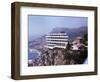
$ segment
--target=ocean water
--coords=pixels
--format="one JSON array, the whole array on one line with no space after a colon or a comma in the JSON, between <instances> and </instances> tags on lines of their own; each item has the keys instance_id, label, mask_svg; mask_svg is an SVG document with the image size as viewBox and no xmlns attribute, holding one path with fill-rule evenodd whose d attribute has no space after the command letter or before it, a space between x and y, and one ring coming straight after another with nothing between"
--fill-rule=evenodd
<instances>
[{"instance_id":1,"label":"ocean water","mask_svg":"<svg viewBox=\"0 0 100 82\"><path fill-rule=\"evenodd\" d=\"M38 58L38 53L34 52L28 52L28 60L33 60L37 58Z\"/></svg>"}]
</instances>

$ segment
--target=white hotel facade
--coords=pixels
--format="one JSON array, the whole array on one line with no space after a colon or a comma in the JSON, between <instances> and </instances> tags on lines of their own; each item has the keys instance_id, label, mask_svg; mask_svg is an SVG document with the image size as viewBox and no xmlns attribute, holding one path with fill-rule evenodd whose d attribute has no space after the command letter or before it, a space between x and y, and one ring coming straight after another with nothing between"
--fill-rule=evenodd
<instances>
[{"instance_id":1,"label":"white hotel facade","mask_svg":"<svg viewBox=\"0 0 100 82\"><path fill-rule=\"evenodd\" d=\"M46 36L46 43L45 47L50 49L57 48L64 48L65 49L68 43L68 38L69 38L67 34L68 33L62 32L60 33L51 33L47 35Z\"/></svg>"}]
</instances>

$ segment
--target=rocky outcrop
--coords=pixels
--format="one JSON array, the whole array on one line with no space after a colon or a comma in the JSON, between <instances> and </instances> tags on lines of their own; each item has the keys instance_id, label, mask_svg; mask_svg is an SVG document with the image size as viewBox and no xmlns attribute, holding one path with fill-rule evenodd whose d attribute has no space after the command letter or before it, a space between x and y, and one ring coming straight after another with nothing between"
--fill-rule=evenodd
<instances>
[{"instance_id":1,"label":"rocky outcrop","mask_svg":"<svg viewBox=\"0 0 100 82\"><path fill-rule=\"evenodd\" d=\"M51 49L53 50L49 49L42 51L42 55L38 58L34 60L33 61L30 65L29 63L29 66L43 66L58 65L65 65L78 64L82 64L87 57L87 49L85 49L82 51L76 51L64 49L54 48L56 49Z\"/></svg>"}]
</instances>

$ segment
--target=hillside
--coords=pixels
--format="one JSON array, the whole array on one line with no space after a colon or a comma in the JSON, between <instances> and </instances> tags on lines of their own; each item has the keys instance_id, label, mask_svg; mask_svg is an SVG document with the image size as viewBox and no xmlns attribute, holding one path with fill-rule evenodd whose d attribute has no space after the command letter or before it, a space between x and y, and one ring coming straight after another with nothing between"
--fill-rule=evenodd
<instances>
[{"instance_id":1,"label":"hillside","mask_svg":"<svg viewBox=\"0 0 100 82\"><path fill-rule=\"evenodd\" d=\"M81 27L75 28L59 28L61 27L57 28L55 28L50 32L53 33L66 32L68 35L70 40L72 40L76 38L78 36L82 36L87 33L87 27L85 26Z\"/></svg>"},{"instance_id":2,"label":"hillside","mask_svg":"<svg viewBox=\"0 0 100 82\"><path fill-rule=\"evenodd\" d=\"M63 28L65 27L62 28L58 27L60 28L56 28L52 29L51 33L53 33L66 32L68 34L69 38L70 41L74 40L77 36L82 36L83 38L83 35L87 33L87 27L85 25L84 27L72 28ZM41 36L32 41L29 42L29 47L36 48L43 48L43 47L45 44L45 36L47 35L42 35L44 36ZM34 37L33 36L33 38L34 38Z\"/></svg>"}]
</instances>

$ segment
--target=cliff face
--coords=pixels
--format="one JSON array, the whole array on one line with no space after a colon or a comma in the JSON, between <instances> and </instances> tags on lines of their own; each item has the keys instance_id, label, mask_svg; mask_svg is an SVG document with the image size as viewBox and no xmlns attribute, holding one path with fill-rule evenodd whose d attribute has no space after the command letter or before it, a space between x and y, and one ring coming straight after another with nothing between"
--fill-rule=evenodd
<instances>
[{"instance_id":1,"label":"cliff face","mask_svg":"<svg viewBox=\"0 0 100 82\"><path fill-rule=\"evenodd\" d=\"M86 58L87 56L87 51L86 50L82 51L73 51L64 49L60 49L56 48L51 50L50 49L44 50L42 51L42 55L37 59L32 62L33 63L28 66L43 66L58 65L65 65L78 64L82 64Z\"/></svg>"},{"instance_id":2,"label":"cliff face","mask_svg":"<svg viewBox=\"0 0 100 82\"><path fill-rule=\"evenodd\" d=\"M45 54L43 54L42 58L44 58L44 65L62 65L66 64L65 57L63 51L64 50L58 49L52 49L54 50L49 50L45 51Z\"/></svg>"}]
</instances>

